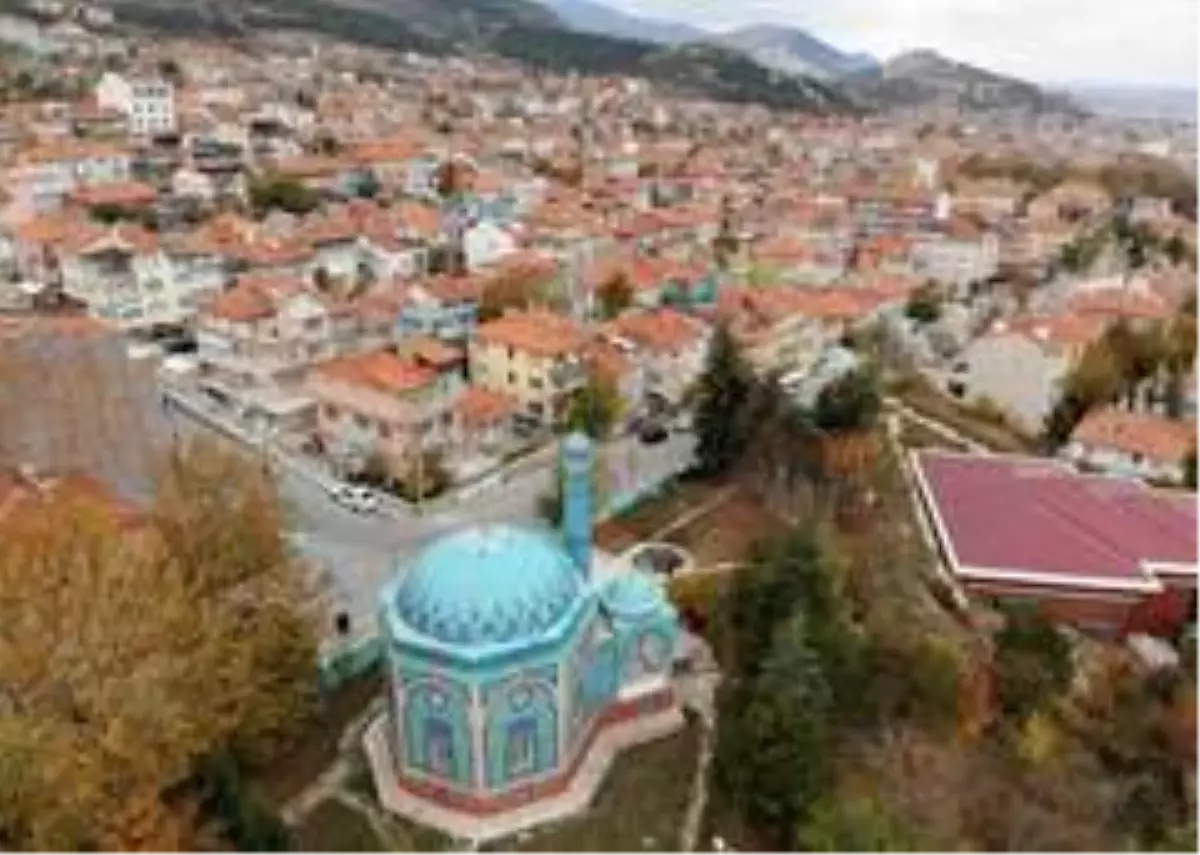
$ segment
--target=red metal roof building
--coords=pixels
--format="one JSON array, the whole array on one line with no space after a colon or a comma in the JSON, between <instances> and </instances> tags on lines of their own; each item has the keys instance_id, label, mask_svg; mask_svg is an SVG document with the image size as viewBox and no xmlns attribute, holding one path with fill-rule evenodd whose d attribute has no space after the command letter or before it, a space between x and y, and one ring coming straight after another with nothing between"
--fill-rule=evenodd
<instances>
[{"instance_id":1,"label":"red metal roof building","mask_svg":"<svg viewBox=\"0 0 1200 855\"><path fill-rule=\"evenodd\" d=\"M935 540L950 572L971 596L1036 600L1052 617L1098 633L1121 635L1137 631L1169 636L1194 617L1197 573L1197 510L1195 493L1155 490L1133 480L1082 474L1058 462L1047 459L923 450L912 454L911 463L920 498Z\"/></svg>"}]
</instances>

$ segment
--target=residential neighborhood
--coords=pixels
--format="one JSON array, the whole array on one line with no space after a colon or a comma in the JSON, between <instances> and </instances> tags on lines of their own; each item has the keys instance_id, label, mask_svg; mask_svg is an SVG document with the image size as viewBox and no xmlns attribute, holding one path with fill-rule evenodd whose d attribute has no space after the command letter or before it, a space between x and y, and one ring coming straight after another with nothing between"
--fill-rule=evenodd
<instances>
[{"instance_id":1,"label":"residential neighborhood","mask_svg":"<svg viewBox=\"0 0 1200 855\"><path fill-rule=\"evenodd\" d=\"M717 13L647 0L412 2L20 0L0 10L0 620L0 766L0 848L18 850L409 851L915 851L1196 850L1197 120L1099 110L1081 92L978 49L1001 18L1031 34L1036 11L930 8L973 29L959 61L916 42L890 57L836 49L805 30L810 19L778 2ZM1070 54L1075 37L1049 17L1033 54Z\"/></svg>"}]
</instances>

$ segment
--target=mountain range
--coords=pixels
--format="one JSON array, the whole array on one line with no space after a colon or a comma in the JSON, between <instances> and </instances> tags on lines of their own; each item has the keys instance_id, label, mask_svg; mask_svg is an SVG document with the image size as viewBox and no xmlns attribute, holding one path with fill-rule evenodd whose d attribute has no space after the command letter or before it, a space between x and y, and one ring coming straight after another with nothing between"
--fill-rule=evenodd
<instances>
[{"instance_id":1,"label":"mountain range","mask_svg":"<svg viewBox=\"0 0 1200 855\"><path fill-rule=\"evenodd\" d=\"M761 103L774 108L824 113L841 113L914 106L951 99L970 109L1020 108L1038 111L1075 109L1067 99L1020 80L999 75L925 51L915 51L881 64L870 55L847 53L797 28L762 25L716 34L683 24L630 16L595 0L254 0L108 0L121 21L167 33L235 35L253 31L308 30L367 45L437 55L490 53L558 73L639 76L678 93L728 101Z\"/></svg>"},{"instance_id":2,"label":"mountain range","mask_svg":"<svg viewBox=\"0 0 1200 855\"><path fill-rule=\"evenodd\" d=\"M949 104L966 111L1025 110L1037 113L1060 112L1078 115L1083 112L1067 95L1046 90L1032 83L947 58L932 50L922 49L905 52L876 67L855 71L839 81L842 89L863 106L880 109L917 108L934 104Z\"/></svg>"},{"instance_id":3,"label":"mountain range","mask_svg":"<svg viewBox=\"0 0 1200 855\"><path fill-rule=\"evenodd\" d=\"M829 81L858 70L877 66L877 60L865 54L848 54L798 28L762 24L716 33L686 24L628 14L594 0L541 0L566 26L577 31L622 38L637 39L675 46L690 43L710 43L737 50L766 67L789 74Z\"/></svg>"}]
</instances>

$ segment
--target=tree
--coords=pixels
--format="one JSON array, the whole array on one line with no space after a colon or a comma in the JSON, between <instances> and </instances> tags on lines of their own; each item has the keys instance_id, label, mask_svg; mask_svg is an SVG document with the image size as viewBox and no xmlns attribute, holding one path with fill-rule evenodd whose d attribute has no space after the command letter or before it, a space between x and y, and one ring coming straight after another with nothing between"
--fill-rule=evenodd
<instances>
[{"instance_id":1,"label":"tree","mask_svg":"<svg viewBox=\"0 0 1200 855\"><path fill-rule=\"evenodd\" d=\"M331 292L334 284L332 276L327 268L323 265L316 268L313 274L313 284L316 289L321 292L327 294Z\"/></svg>"},{"instance_id":2,"label":"tree","mask_svg":"<svg viewBox=\"0 0 1200 855\"><path fill-rule=\"evenodd\" d=\"M820 656L809 644L805 616L799 611L779 628L771 651L750 689L744 713L721 732L717 747L717 771L726 792L739 801L747 816L755 821L774 846L784 849L791 847L795 830L805 819L809 809L827 787L831 772L831 728L832 692L822 670Z\"/></svg>"},{"instance_id":3,"label":"tree","mask_svg":"<svg viewBox=\"0 0 1200 855\"><path fill-rule=\"evenodd\" d=\"M270 175L253 179L249 182L248 193L250 203L257 215L262 216L271 211L277 209L299 215L307 214L316 209L320 203L319 194L299 181L290 177Z\"/></svg>"},{"instance_id":4,"label":"tree","mask_svg":"<svg viewBox=\"0 0 1200 855\"><path fill-rule=\"evenodd\" d=\"M8 595L0 606L5 635L0 642L0 684L6 709L0 728L0 839L6 848L100 849L194 848L200 832L193 776L203 758L224 751L246 763L261 762L291 743L315 709L316 643L311 592L281 537L278 506L258 468L208 448L188 447L166 466L149 514L132 524L87 493L56 492L29 510L6 519L0 542L0 582Z\"/></svg>"},{"instance_id":5,"label":"tree","mask_svg":"<svg viewBox=\"0 0 1200 855\"><path fill-rule=\"evenodd\" d=\"M1187 260L1191 253L1187 241L1183 239L1183 235L1177 232L1169 237L1163 247L1163 251L1172 264L1181 264Z\"/></svg>"},{"instance_id":6,"label":"tree","mask_svg":"<svg viewBox=\"0 0 1200 855\"><path fill-rule=\"evenodd\" d=\"M377 197L383 186L373 170L365 170L359 177L355 185L355 195L360 198L365 199L373 199Z\"/></svg>"},{"instance_id":7,"label":"tree","mask_svg":"<svg viewBox=\"0 0 1200 855\"><path fill-rule=\"evenodd\" d=\"M633 289L628 276L624 271L618 271L608 278L598 287L596 295L600 305L602 316L606 319L611 319L616 317L633 303Z\"/></svg>"},{"instance_id":8,"label":"tree","mask_svg":"<svg viewBox=\"0 0 1200 855\"><path fill-rule=\"evenodd\" d=\"M525 264L506 264L490 276L483 285L478 312L481 323L501 316L509 310L522 310L549 299L551 287L558 269Z\"/></svg>"},{"instance_id":9,"label":"tree","mask_svg":"<svg viewBox=\"0 0 1200 855\"><path fill-rule=\"evenodd\" d=\"M907 317L921 324L930 324L935 322L941 317L942 309L942 298L938 288L934 283L930 282L913 291L909 296L905 309L905 313Z\"/></svg>"},{"instance_id":10,"label":"tree","mask_svg":"<svg viewBox=\"0 0 1200 855\"><path fill-rule=\"evenodd\" d=\"M220 823L223 836L231 842L236 850L242 852L282 852L291 850L290 832L283 821L261 798L247 786L244 771L235 759L225 752L201 762L197 778L206 797L206 808Z\"/></svg>"},{"instance_id":11,"label":"tree","mask_svg":"<svg viewBox=\"0 0 1200 855\"><path fill-rule=\"evenodd\" d=\"M409 501L423 501L440 495L451 483L451 476L445 465L444 458L440 451L427 450L414 457L396 483L402 497Z\"/></svg>"},{"instance_id":12,"label":"tree","mask_svg":"<svg viewBox=\"0 0 1200 855\"><path fill-rule=\"evenodd\" d=\"M823 852L895 852L937 848L920 844L914 829L899 820L882 800L873 796L849 796L835 791L822 797L811 810L808 821L799 830L798 841L800 851Z\"/></svg>"},{"instance_id":13,"label":"tree","mask_svg":"<svg viewBox=\"0 0 1200 855\"><path fill-rule=\"evenodd\" d=\"M882 399L877 376L871 369L863 367L849 372L822 389L817 399L814 414L816 425L823 430L831 432L859 432L869 430L875 425L882 407Z\"/></svg>"},{"instance_id":14,"label":"tree","mask_svg":"<svg viewBox=\"0 0 1200 855\"><path fill-rule=\"evenodd\" d=\"M594 439L606 439L621 416L622 402L619 391L613 382L607 377L592 371L584 388L573 396L568 407L565 428L570 431L581 431Z\"/></svg>"},{"instance_id":15,"label":"tree","mask_svg":"<svg viewBox=\"0 0 1200 855\"><path fill-rule=\"evenodd\" d=\"M1184 486L1193 490L1197 489L1197 450L1193 448L1185 457L1183 462L1184 478Z\"/></svg>"},{"instance_id":16,"label":"tree","mask_svg":"<svg viewBox=\"0 0 1200 855\"><path fill-rule=\"evenodd\" d=\"M1044 708L1068 687L1073 671L1070 643L1040 612L1036 606L1010 605L1004 609L1005 623L995 639L994 664L997 694L1002 713L1012 721L1022 722L1034 713Z\"/></svg>"},{"instance_id":17,"label":"tree","mask_svg":"<svg viewBox=\"0 0 1200 855\"><path fill-rule=\"evenodd\" d=\"M1066 443L1079 423L1093 407L1106 404L1116 399L1121 392L1123 384L1121 367L1111 350L1102 342L1095 342L1086 349L1075 366L1064 380L1062 394L1047 417L1043 429L1043 436L1050 445L1056 448Z\"/></svg>"},{"instance_id":18,"label":"tree","mask_svg":"<svg viewBox=\"0 0 1200 855\"><path fill-rule=\"evenodd\" d=\"M753 380L750 368L744 361L738 344L725 323L717 327L712 339L705 369L699 380L696 409L694 421L697 438L696 454L700 470L708 475L718 475L727 471L738 460L746 445L749 427L745 424L743 410L749 399Z\"/></svg>"}]
</instances>

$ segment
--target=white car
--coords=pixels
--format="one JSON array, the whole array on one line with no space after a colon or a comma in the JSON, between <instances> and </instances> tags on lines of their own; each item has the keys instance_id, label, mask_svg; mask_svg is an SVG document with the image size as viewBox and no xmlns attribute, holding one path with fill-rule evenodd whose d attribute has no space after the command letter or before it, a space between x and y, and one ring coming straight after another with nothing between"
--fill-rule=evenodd
<instances>
[{"instance_id":1,"label":"white car","mask_svg":"<svg viewBox=\"0 0 1200 855\"><path fill-rule=\"evenodd\" d=\"M380 505L379 496L368 487L355 485L339 484L331 488L330 495L337 503L353 512L361 514L371 514L378 511Z\"/></svg>"}]
</instances>

